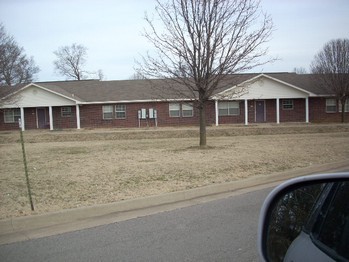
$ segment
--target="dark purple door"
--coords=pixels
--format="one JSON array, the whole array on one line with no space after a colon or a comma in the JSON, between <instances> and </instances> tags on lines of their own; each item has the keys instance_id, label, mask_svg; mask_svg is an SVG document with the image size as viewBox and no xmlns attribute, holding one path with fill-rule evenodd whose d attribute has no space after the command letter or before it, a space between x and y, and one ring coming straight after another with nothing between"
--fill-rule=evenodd
<instances>
[{"instance_id":1,"label":"dark purple door","mask_svg":"<svg viewBox=\"0 0 349 262\"><path fill-rule=\"evenodd\" d=\"M260 123L261 122L265 122L265 102L262 100L257 100L256 103L256 122Z\"/></svg>"},{"instance_id":2,"label":"dark purple door","mask_svg":"<svg viewBox=\"0 0 349 262\"><path fill-rule=\"evenodd\" d=\"M46 118L45 109L43 108L38 108L37 110L37 114L38 128L42 129L45 128L46 122Z\"/></svg>"}]
</instances>

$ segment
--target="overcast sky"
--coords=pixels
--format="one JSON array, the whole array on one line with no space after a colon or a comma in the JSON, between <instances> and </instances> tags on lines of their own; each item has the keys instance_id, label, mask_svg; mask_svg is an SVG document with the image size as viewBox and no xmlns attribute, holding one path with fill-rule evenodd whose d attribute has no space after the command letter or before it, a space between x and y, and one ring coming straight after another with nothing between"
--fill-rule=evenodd
<instances>
[{"instance_id":1,"label":"overcast sky","mask_svg":"<svg viewBox=\"0 0 349 262\"><path fill-rule=\"evenodd\" d=\"M145 12L152 13L155 5L154 0L9 0L0 0L0 20L4 25L8 33L14 36L19 45L24 47L26 55L33 57L40 70L36 81L52 81L65 79L54 72L53 62L55 58L54 52L58 47L75 43L82 44L88 48L87 70L92 71L102 69L106 80L130 79L134 72L135 60L152 47L142 35L143 30L146 25L144 19ZM349 38L349 0L261 0L261 4L264 11L271 15L275 29L271 41L267 44L269 48L269 55L280 58L281 60L254 70L254 72L291 72L296 67L302 67L309 71L309 66L314 56L323 46L327 41L337 38Z\"/></svg>"}]
</instances>

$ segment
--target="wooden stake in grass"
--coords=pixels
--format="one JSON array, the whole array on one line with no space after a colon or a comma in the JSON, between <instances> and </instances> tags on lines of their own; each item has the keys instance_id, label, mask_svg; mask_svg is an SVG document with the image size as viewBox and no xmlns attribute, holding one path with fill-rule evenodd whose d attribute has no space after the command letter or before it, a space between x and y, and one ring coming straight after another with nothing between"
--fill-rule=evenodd
<instances>
[{"instance_id":1,"label":"wooden stake in grass","mask_svg":"<svg viewBox=\"0 0 349 262\"><path fill-rule=\"evenodd\" d=\"M22 148L23 158L24 167L25 173L26 181L28 192L29 199L31 207L31 210L34 211L34 207L32 199L31 190L29 179L27 164L25 149L24 142L23 133L21 125L21 121L19 121L20 123L19 128L20 126L20 139Z\"/></svg>"}]
</instances>

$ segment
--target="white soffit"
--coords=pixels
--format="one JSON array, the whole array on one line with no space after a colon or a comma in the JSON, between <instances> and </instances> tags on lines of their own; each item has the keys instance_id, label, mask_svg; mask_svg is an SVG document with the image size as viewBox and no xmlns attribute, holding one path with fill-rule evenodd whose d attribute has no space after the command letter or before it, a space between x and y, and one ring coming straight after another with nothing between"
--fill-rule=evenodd
<instances>
[{"instance_id":1,"label":"white soffit","mask_svg":"<svg viewBox=\"0 0 349 262\"><path fill-rule=\"evenodd\" d=\"M304 98L315 95L310 92L273 78L266 75L260 75L239 85L225 91L220 94L216 95L215 98L230 99L234 99L238 100L245 99L274 99L278 98L283 99L300 98Z\"/></svg>"},{"instance_id":2,"label":"white soffit","mask_svg":"<svg viewBox=\"0 0 349 262\"><path fill-rule=\"evenodd\" d=\"M76 105L76 101L69 99L54 93L46 90L35 85L29 85L24 88L20 91L15 94L15 98L10 99L11 103L3 105L3 107L12 107L16 108L21 107L37 107L60 106L69 106Z\"/></svg>"}]
</instances>

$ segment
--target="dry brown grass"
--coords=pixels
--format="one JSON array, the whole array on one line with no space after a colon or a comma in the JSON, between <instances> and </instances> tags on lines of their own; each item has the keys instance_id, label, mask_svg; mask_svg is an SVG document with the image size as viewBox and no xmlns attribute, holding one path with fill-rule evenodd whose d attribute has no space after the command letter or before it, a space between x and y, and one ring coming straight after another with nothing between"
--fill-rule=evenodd
<instances>
[{"instance_id":1,"label":"dry brown grass","mask_svg":"<svg viewBox=\"0 0 349 262\"><path fill-rule=\"evenodd\" d=\"M221 183L253 176L266 175L284 170L349 159L349 132L344 132L330 133L259 135L209 137L209 147L204 150L197 148L197 138L183 138L132 139L55 142L44 142L26 143L29 172L36 211L31 212L28 202L20 143L0 143L0 219L16 216L49 212L69 208L105 203L187 189L217 183Z\"/></svg>"}]
</instances>

